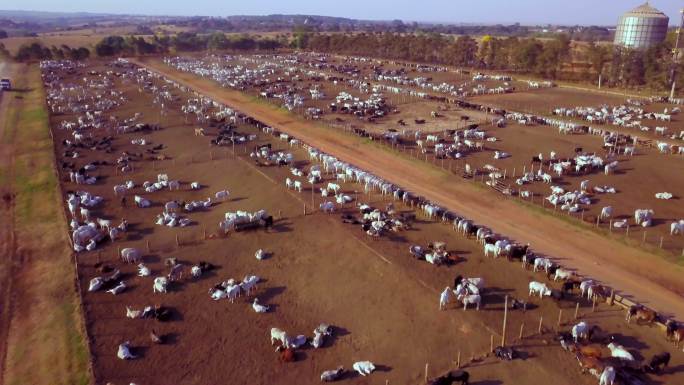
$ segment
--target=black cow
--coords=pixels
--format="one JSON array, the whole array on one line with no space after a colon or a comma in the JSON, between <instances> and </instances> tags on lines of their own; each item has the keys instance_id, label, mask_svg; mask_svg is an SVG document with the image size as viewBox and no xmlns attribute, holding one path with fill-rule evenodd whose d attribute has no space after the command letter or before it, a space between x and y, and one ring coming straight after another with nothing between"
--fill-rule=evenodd
<instances>
[{"instance_id":1,"label":"black cow","mask_svg":"<svg viewBox=\"0 0 684 385\"><path fill-rule=\"evenodd\" d=\"M516 351L509 347L498 346L494 349L494 353L496 357L502 360L506 360L510 361L516 358Z\"/></svg>"},{"instance_id":2,"label":"black cow","mask_svg":"<svg viewBox=\"0 0 684 385\"><path fill-rule=\"evenodd\" d=\"M657 354L652 357L648 364L644 365L643 370L648 373L659 373L663 369L667 367L669 363L671 357L669 352L662 352L664 353Z\"/></svg>"}]
</instances>

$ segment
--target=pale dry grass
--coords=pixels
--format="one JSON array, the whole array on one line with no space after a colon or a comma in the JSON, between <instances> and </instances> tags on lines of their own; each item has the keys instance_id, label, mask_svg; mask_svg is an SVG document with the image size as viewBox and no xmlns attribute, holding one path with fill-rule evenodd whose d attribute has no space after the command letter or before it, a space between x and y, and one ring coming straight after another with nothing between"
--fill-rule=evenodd
<instances>
[{"instance_id":1,"label":"pale dry grass","mask_svg":"<svg viewBox=\"0 0 684 385\"><path fill-rule=\"evenodd\" d=\"M1 165L6 168L11 167L13 189L16 195L13 228L16 234L16 256L12 287L13 299L11 319L7 341L7 353L4 378L5 384L86 384L90 382L88 367L88 351L83 334L83 326L79 306L80 301L74 286L75 273L61 206L61 196L53 164L52 142L49 135L48 118L44 105L44 96L38 66L32 65L19 70L14 81L16 88L28 90L15 95L21 98L12 98L3 140L14 147L13 163Z\"/></svg>"}]
</instances>

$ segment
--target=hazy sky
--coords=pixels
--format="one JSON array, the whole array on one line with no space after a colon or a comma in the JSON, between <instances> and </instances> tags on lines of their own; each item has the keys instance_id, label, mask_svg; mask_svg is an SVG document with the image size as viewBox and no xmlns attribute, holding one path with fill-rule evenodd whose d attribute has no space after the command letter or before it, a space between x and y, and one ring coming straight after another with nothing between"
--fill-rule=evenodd
<instances>
[{"instance_id":1,"label":"hazy sky","mask_svg":"<svg viewBox=\"0 0 684 385\"><path fill-rule=\"evenodd\" d=\"M367 19L424 21L464 23L511 23L534 24L538 23L615 25L620 14L641 4L644 0L333 0L165 0L1 0L0 9L9 10L30 10L71 12L76 11L111 13L166 15L211 15L216 16L239 15L292 14L312 14ZM651 4L670 16L670 24L678 24L680 8L684 8L684 0L652 0Z\"/></svg>"}]
</instances>

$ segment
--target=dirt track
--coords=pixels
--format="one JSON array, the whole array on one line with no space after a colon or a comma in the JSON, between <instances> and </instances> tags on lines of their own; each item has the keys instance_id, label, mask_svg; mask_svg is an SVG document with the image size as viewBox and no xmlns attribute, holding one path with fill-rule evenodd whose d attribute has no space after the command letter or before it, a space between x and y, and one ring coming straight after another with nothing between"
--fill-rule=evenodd
<instances>
[{"instance_id":1,"label":"dirt track","mask_svg":"<svg viewBox=\"0 0 684 385\"><path fill-rule=\"evenodd\" d=\"M488 225L495 231L509 236L521 242L530 242L535 251L555 257L563 264L611 285L618 290L634 295L636 299L662 312L684 319L684 302L678 293L684 292L684 285L681 281L682 269L646 252L635 249L551 217L532 212L512 201L504 198L492 191L485 191L448 177L446 173L406 158L395 155L376 146L362 144L361 139L320 127L313 123L284 114L265 104L256 103L241 93L222 88L210 81L175 71L159 61L140 63L199 91L281 130L289 133L312 145L426 197L480 223Z\"/></svg>"}]
</instances>

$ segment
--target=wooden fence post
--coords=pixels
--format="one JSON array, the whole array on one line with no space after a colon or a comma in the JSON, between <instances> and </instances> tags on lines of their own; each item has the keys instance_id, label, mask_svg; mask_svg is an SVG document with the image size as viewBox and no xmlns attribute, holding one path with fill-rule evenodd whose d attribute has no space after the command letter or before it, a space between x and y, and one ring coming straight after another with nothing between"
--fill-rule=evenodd
<instances>
[{"instance_id":1,"label":"wooden fence post","mask_svg":"<svg viewBox=\"0 0 684 385\"><path fill-rule=\"evenodd\" d=\"M612 305L614 304L615 296L615 290L613 289L611 289L611 294L608 300L609 305L613 306Z\"/></svg>"},{"instance_id":2,"label":"wooden fence post","mask_svg":"<svg viewBox=\"0 0 684 385\"><path fill-rule=\"evenodd\" d=\"M524 329L525 323L523 323L525 322L521 323L519 336L519 340L522 340L523 338Z\"/></svg>"},{"instance_id":3,"label":"wooden fence post","mask_svg":"<svg viewBox=\"0 0 684 385\"><path fill-rule=\"evenodd\" d=\"M177 233L175 237L176 241L177 247L180 247L180 241L179 236Z\"/></svg>"},{"instance_id":4,"label":"wooden fence post","mask_svg":"<svg viewBox=\"0 0 684 385\"><path fill-rule=\"evenodd\" d=\"M151 251L150 243L149 239L147 240L146 241L146 248L148 253L152 252Z\"/></svg>"},{"instance_id":5,"label":"wooden fence post","mask_svg":"<svg viewBox=\"0 0 684 385\"><path fill-rule=\"evenodd\" d=\"M429 363L426 363L425 366L425 371L424 382L427 383L428 379L428 375Z\"/></svg>"},{"instance_id":6,"label":"wooden fence post","mask_svg":"<svg viewBox=\"0 0 684 385\"><path fill-rule=\"evenodd\" d=\"M538 334L541 335L542 333L543 320L543 316L540 316L540 318L538 328Z\"/></svg>"},{"instance_id":7,"label":"wooden fence post","mask_svg":"<svg viewBox=\"0 0 684 385\"><path fill-rule=\"evenodd\" d=\"M505 299L504 317L503 321L502 332L501 346L504 347L506 344L506 334L507 322L508 302L508 297L506 294Z\"/></svg>"},{"instance_id":8,"label":"wooden fence post","mask_svg":"<svg viewBox=\"0 0 684 385\"><path fill-rule=\"evenodd\" d=\"M557 326L560 327L562 323L562 309L559 309L559 313L557 322Z\"/></svg>"},{"instance_id":9,"label":"wooden fence post","mask_svg":"<svg viewBox=\"0 0 684 385\"><path fill-rule=\"evenodd\" d=\"M574 315L574 319L577 319L578 318L579 306L580 305L579 302L577 302L575 311Z\"/></svg>"},{"instance_id":10,"label":"wooden fence post","mask_svg":"<svg viewBox=\"0 0 684 385\"><path fill-rule=\"evenodd\" d=\"M494 351L494 335L492 335L494 334L490 335L490 349L489 351L490 353Z\"/></svg>"},{"instance_id":11,"label":"wooden fence post","mask_svg":"<svg viewBox=\"0 0 684 385\"><path fill-rule=\"evenodd\" d=\"M663 248L663 244L664 238L663 236L660 237L660 241L659 246L661 250Z\"/></svg>"},{"instance_id":12,"label":"wooden fence post","mask_svg":"<svg viewBox=\"0 0 684 385\"><path fill-rule=\"evenodd\" d=\"M461 356L461 352L459 349L457 356L457 368L460 368L461 364L460 366Z\"/></svg>"},{"instance_id":13,"label":"wooden fence post","mask_svg":"<svg viewBox=\"0 0 684 385\"><path fill-rule=\"evenodd\" d=\"M645 232L644 230L642 240L642 244L646 242L647 234L646 230Z\"/></svg>"},{"instance_id":14,"label":"wooden fence post","mask_svg":"<svg viewBox=\"0 0 684 385\"><path fill-rule=\"evenodd\" d=\"M596 304L596 295L594 295L592 301L592 312L595 312Z\"/></svg>"}]
</instances>

